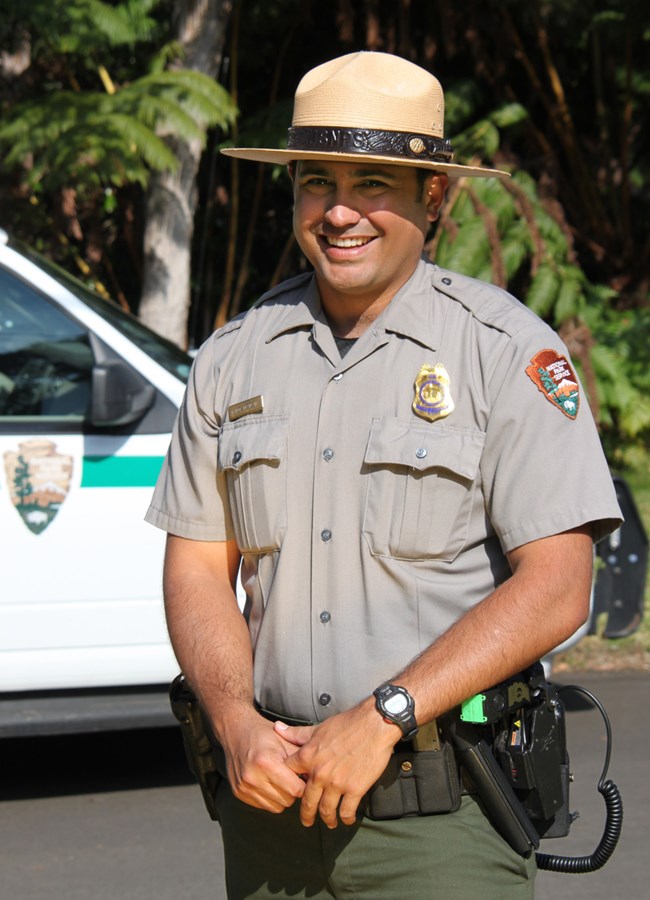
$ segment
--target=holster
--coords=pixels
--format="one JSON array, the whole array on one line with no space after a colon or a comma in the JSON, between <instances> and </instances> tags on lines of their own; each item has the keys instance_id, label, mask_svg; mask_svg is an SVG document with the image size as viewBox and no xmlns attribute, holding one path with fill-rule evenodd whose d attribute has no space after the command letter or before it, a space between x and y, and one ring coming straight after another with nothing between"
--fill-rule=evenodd
<instances>
[{"instance_id":1,"label":"holster","mask_svg":"<svg viewBox=\"0 0 650 900\"><path fill-rule=\"evenodd\" d=\"M182 674L178 674L171 685L169 693L172 712L180 724L184 748L189 769L198 781L206 808L212 820L218 820L216 805L216 794L219 784L226 772L225 757L222 749L213 736L195 695Z\"/></svg>"}]
</instances>

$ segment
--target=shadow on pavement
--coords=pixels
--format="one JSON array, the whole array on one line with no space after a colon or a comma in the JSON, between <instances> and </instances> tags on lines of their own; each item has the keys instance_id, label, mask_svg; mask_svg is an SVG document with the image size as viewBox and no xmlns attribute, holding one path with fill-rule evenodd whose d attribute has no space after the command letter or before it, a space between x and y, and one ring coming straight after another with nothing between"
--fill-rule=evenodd
<instances>
[{"instance_id":1,"label":"shadow on pavement","mask_svg":"<svg viewBox=\"0 0 650 900\"><path fill-rule=\"evenodd\" d=\"M0 800L11 800L128 790L195 783L186 765L180 732L177 728L153 728L141 730L7 739L2 741L2 773L0 777Z\"/></svg>"}]
</instances>

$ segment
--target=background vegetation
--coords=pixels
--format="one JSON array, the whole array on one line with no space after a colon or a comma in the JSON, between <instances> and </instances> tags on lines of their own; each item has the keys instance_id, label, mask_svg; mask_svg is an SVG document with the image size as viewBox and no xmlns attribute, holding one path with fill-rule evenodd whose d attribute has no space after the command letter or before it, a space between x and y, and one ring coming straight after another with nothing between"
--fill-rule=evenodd
<instances>
[{"instance_id":1,"label":"background vegetation","mask_svg":"<svg viewBox=\"0 0 650 900\"><path fill-rule=\"evenodd\" d=\"M285 140L295 86L307 69L336 55L364 48L400 54L435 72L446 90L446 128L459 160L508 168L514 175L509 182L458 180L451 185L441 219L428 244L429 254L442 265L506 286L559 331L578 365L612 466L629 474L642 494L647 483L650 428L650 197L647 186L650 155L650 5L644 0L341 0L323 4L308 0L113 0L24 0L21 4L0 0L0 224L138 314L148 264L142 239L154 211L147 198L154 177L178 167L179 141L199 140L204 148L197 179L186 187L196 205L192 243L191 302L174 337L180 345L197 346L215 327L254 301L267 287L305 267L291 234L291 188L283 170L226 159L218 153L223 144L280 146ZM179 42L177 22L188 10L220 17L213 58L217 78L188 67L188 48Z\"/></svg>"},{"instance_id":2,"label":"background vegetation","mask_svg":"<svg viewBox=\"0 0 650 900\"><path fill-rule=\"evenodd\" d=\"M296 83L308 68L337 54L364 48L399 53L436 72L446 89L447 127L459 160L506 166L514 173L510 183L455 181L429 251L441 264L506 286L559 329L580 369L610 460L617 465L641 465L650 431L650 379L645 350L650 332L650 202L648 191L650 64L650 12L646 0L537 0L524 4L511 0L371 0L324 3L302 0L216 2L223 16L225 47L217 80L184 68L173 22L181 7L201 7L199 0L183 4L169 0L28 0L20 4L0 0L1 65L3 70L0 181L1 223L138 312L146 266L142 239L147 217L146 192L151 173L175 167L175 148L164 136L203 137L206 146L200 169L193 246L191 306L176 342L196 347L216 325L248 306L267 287L305 266L290 234L290 193L287 175L270 167L228 161L217 152L224 142L277 146L284 142Z\"/></svg>"}]
</instances>

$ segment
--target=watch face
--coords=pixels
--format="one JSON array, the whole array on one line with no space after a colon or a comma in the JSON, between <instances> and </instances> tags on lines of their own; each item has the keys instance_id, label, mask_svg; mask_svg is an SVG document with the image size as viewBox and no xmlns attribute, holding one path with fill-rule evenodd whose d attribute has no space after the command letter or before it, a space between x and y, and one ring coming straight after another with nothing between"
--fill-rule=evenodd
<instances>
[{"instance_id":1,"label":"watch face","mask_svg":"<svg viewBox=\"0 0 650 900\"><path fill-rule=\"evenodd\" d=\"M401 693L395 693L384 701L385 710L394 715L398 715L404 712L408 707L408 699Z\"/></svg>"}]
</instances>

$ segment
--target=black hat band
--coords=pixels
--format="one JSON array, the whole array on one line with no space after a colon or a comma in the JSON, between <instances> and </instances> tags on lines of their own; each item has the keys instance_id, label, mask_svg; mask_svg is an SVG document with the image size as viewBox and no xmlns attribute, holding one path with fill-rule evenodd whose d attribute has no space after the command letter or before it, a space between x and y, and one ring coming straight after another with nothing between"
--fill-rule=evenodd
<instances>
[{"instance_id":1,"label":"black hat band","mask_svg":"<svg viewBox=\"0 0 650 900\"><path fill-rule=\"evenodd\" d=\"M301 126L289 128L288 135L287 149L308 152L323 152L376 155L416 160L426 160L435 162L448 163L453 159L453 153L450 141L426 135L413 133L364 129Z\"/></svg>"}]
</instances>

